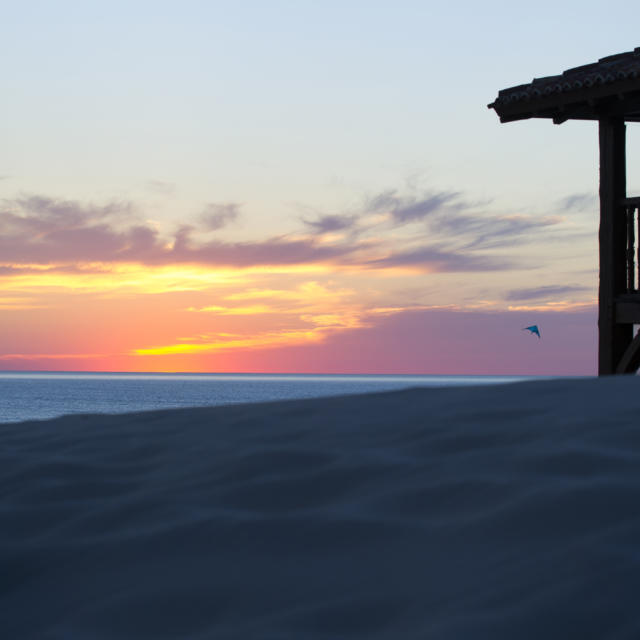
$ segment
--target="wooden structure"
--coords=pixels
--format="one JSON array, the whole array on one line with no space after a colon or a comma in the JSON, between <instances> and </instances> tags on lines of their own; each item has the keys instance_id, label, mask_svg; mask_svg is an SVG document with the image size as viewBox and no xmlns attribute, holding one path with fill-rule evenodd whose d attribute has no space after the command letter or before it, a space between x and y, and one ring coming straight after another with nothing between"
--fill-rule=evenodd
<instances>
[{"instance_id":1,"label":"wooden structure","mask_svg":"<svg viewBox=\"0 0 640 640\"><path fill-rule=\"evenodd\" d=\"M640 365L640 331L634 339L633 326L640 323L640 248L635 249L640 205L640 197L626 197L626 161L625 138L626 122L640 122L640 46L633 51L602 58L598 62L568 70L560 75L536 79L530 83L501 90L493 103L488 106L496 111L502 123L531 118L549 118L557 125L571 119L599 121L600 167L600 218L599 241L600 272L599 281L599 345L598 368L599 375L636 372Z\"/></svg>"}]
</instances>

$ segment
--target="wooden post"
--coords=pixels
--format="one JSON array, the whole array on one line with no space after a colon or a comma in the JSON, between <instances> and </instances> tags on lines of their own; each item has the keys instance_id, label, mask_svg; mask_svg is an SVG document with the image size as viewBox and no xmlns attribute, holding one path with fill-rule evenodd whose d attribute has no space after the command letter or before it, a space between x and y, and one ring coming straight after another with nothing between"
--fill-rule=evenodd
<instances>
[{"instance_id":1,"label":"wooden post","mask_svg":"<svg viewBox=\"0 0 640 640\"><path fill-rule=\"evenodd\" d=\"M626 196L626 171L625 124L622 118L605 117L599 120L600 168L600 218L599 241L600 264L599 299L599 353L598 372L600 376L614 374L617 366L633 337L633 326L629 324L617 324L615 316L615 297L625 292L627 278L626 263L627 237L625 207L622 201Z\"/></svg>"},{"instance_id":2,"label":"wooden post","mask_svg":"<svg viewBox=\"0 0 640 640\"><path fill-rule=\"evenodd\" d=\"M636 221L636 227L638 231L637 235L638 237L638 241L635 258L636 272L635 276L637 279L637 289L640 289L640 207L636 206L633 211L634 216ZM637 210L637 216L635 215Z\"/></svg>"},{"instance_id":3,"label":"wooden post","mask_svg":"<svg viewBox=\"0 0 640 640\"><path fill-rule=\"evenodd\" d=\"M627 293L632 293L635 289L635 207L625 207L627 229L626 233L627 237L626 266L627 272L627 285L626 287Z\"/></svg>"}]
</instances>

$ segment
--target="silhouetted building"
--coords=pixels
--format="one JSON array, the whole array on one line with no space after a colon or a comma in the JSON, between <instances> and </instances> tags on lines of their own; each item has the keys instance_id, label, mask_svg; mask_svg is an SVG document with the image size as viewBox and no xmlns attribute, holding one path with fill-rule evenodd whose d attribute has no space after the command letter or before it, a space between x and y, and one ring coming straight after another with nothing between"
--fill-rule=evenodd
<instances>
[{"instance_id":1,"label":"silhouetted building","mask_svg":"<svg viewBox=\"0 0 640 640\"><path fill-rule=\"evenodd\" d=\"M640 367L640 333L633 337L633 324L640 324L640 246L636 254L637 213L640 208L640 197L626 197L625 122L640 122L640 46L633 51L606 57L595 63L570 69L559 75L535 79L530 83L501 90L491 105L503 122L534 118L550 118L556 125L572 119L598 121L600 150L600 219L599 242L600 267L599 290L599 348L598 375L635 372Z\"/></svg>"}]
</instances>

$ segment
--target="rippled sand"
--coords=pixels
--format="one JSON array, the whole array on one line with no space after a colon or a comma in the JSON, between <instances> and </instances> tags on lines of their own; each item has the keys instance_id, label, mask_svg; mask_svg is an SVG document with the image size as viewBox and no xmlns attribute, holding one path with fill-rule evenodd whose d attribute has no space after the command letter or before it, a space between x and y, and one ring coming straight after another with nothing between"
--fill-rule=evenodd
<instances>
[{"instance_id":1,"label":"rippled sand","mask_svg":"<svg viewBox=\"0 0 640 640\"><path fill-rule=\"evenodd\" d=\"M41 422L0 425L0 637L10 639L197 638L234 639L405 639L640 638L640 380L627 377L601 380L561 380L475 388L421 389L361 396L110 416L76 416Z\"/></svg>"}]
</instances>

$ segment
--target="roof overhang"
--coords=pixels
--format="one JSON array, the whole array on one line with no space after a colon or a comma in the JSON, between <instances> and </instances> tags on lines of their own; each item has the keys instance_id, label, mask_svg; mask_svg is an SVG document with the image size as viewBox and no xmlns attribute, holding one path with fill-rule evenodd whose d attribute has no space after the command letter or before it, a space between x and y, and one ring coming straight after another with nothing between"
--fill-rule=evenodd
<instances>
[{"instance_id":1,"label":"roof overhang","mask_svg":"<svg viewBox=\"0 0 640 640\"><path fill-rule=\"evenodd\" d=\"M531 118L547 118L558 124L571 119L584 120L598 120L604 117L615 117L631 122L640 122L640 47L633 51L604 58L596 63L569 70L560 75L537 79L530 83L501 90L495 101L488 106L496 111L502 123Z\"/></svg>"}]
</instances>

